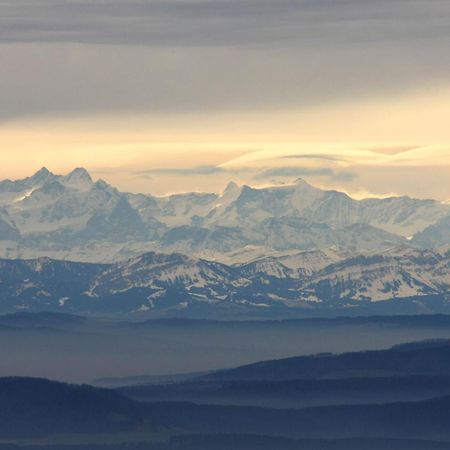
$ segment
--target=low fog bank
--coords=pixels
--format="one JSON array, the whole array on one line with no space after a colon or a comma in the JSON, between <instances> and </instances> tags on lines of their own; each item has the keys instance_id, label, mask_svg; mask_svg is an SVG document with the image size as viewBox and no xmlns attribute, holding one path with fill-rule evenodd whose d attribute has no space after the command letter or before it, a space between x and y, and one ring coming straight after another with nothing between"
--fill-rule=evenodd
<instances>
[{"instance_id":1,"label":"low fog bank","mask_svg":"<svg viewBox=\"0 0 450 450\"><path fill-rule=\"evenodd\" d=\"M159 375L207 371L235 366L263 360L325 352L343 352L386 348L399 343L439 338L450 338L450 316L392 317L251 322L223 322L188 320L159 320L140 323L131 323L79 318L70 321L71 316L36 314L24 315L0 316L0 342L1 376L17 375L39 377L75 382L91 382L99 378L147 375Z\"/></svg>"}]
</instances>

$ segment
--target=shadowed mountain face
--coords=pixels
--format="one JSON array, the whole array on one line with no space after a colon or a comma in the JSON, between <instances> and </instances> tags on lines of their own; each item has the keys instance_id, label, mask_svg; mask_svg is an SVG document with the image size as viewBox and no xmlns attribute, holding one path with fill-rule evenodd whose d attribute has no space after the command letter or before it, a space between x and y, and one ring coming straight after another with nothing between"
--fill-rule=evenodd
<instances>
[{"instance_id":1,"label":"shadowed mountain face","mask_svg":"<svg viewBox=\"0 0 450 450\"><path fill-rule=\"evenodd\" d=\"M259 189L231 184L222 194L193 193L159 197L148 195L123 193L101 180L94 182L85 169L79 168L65 176L55 175L44 168L31 177L16 181L7 180L0 182L0 255L4 257L35 257L46 256L77 261L108 262L119 261L146 251L179 252L229 263L247 262L259 257L270 255L280 256L301 251L332 249L345 256L382 251L397 246L416 246L430 248L450 244L445 228L450 212L450 206L431 200L420 200L403 197L380 199L354 200L342 192L320 190L299 179L294 185Z\"/></svg>"}]
</instances>

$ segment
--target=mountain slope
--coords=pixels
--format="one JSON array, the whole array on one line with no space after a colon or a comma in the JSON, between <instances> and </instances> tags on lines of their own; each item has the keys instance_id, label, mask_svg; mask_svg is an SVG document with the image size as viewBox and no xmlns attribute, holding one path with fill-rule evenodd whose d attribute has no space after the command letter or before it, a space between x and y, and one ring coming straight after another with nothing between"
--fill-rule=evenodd
<instances>
[{"instance_id":1,"label":"mountain slope","mask_svg":"<svg viewBox=\"0 0 450 450\"><path fill-rule=\"evenodd\" d=\"M413 238L413 242L419 246L423 248L439 247L448 245L450 242L450 215L441 219L434 224L429 226L423 230L415 234Z\"/></svg>"},{"instance_id":2,"label":"mountain slope","mask_svg":"<svg viewBox=\"0 0 450 450\"><path fill-rule=\"evenodd\" d=\"M438 252L420 251L401 254L362 256L335 263L314 274L303 285L303 291L318 299L333 301L345 299L368 300L373 301L396 297L408 297L412 296L442 293L450 291L450 269L449 252L442 254Z\"/></svg>"}]
</instances>

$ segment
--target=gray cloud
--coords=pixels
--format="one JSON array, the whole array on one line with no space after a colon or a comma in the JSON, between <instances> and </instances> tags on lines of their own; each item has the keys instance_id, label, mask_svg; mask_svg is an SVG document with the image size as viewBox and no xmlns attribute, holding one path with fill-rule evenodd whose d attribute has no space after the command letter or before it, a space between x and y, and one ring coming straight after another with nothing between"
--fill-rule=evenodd
<instances>
[{"instance_id":1,"label":"gray cloud","mask_svg":"<svg viewBox=\"0 0 450 450\"><path fill-rule=\"evenodd\" d=\"M227 111L302 107L349 99L370 97L448 81L450 63L446 55L450 41L450 2L437 0L262 0L0 0L0 120L29 115L52 115L107 112L142 112L157 113Z\"/></svg>"},{"instance_id":2,"label":"gray cloud","mask_svg":"<svg viewBox=\"0 0 450 450\"><path fill-rule=\"evenodd\" d=\"M376 2L365 0L277 0L156 0L33 0L17 0L13 1L0 1L0 40L6 42L70 42L157 45L230 45L269 42L289 39L319 42L353 41L357 38L363 41L378 41L403 38L409 41L413 38L425 39L440 36L448 37L447 27L450 10L448 2L439 0L416 1L412 0L380 0Z\"/></svg>"}]
</instances>

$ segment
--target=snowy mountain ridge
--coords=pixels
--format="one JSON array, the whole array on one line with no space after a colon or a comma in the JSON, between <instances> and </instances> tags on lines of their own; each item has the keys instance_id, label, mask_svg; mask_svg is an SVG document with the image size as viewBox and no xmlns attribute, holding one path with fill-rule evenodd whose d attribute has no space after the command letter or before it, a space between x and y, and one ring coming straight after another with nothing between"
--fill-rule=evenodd
<instances>
[{"instance_id":1,"label":"snowy mountain ridge","mask_svg":"<svg viewBox=\"0 0 450 450\"><path fill-rule=\"evenodd\" d=\"M162 253L182 253L226 263L247 262L257 258L310 251L336 252L343 255L379 252L402 246L421 248L432 248L450 244L450 206L433 200L420 200L407 197L355 200L342 192L321 190L300 179L293 185L258 189L230 183L221 195L210 193L190 193L159 197L148 194L123 193L102 180L94 181L86 169L78 168L66 175L56 175L43 168L32 176L18 181L7 180L0 182L0 256L7 258L29 258L48 256L58 259L91 262L111 262L123 260L150 251Z\"/></svg>"},{"instance_id":2,"label":"snowy mountain ridge","mask_svg":"<svg viewBox=\"0 0 450 450\"><path fill-rule=\"evenodd\" d=\"M352 257L328 264L324 262L313 269L311 265L297 265L289 258L290 268L277 258L271 257L244 264L228 265L178 254L167 255L151 252L114 264L95 264L58 261L47 258L32 260L0 260L1 281L0 286L0 312L29 311L55 311L88 314L123 314L157 316L205 316L220 317L223 311L243 311L250 315L262 309L268 312L293 311L298 313L318 311L354 311L372 307L388 309L400 305L424 311L444 312L450 309L450 248L438 251L402 249L390 254ZM302 263L298 254L296 261Z\"/></svg>"}]
</instances>

